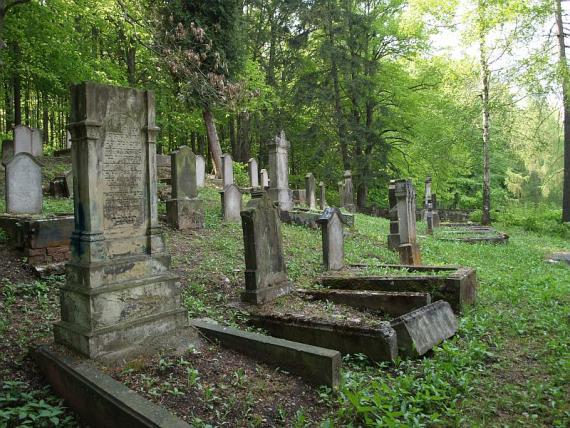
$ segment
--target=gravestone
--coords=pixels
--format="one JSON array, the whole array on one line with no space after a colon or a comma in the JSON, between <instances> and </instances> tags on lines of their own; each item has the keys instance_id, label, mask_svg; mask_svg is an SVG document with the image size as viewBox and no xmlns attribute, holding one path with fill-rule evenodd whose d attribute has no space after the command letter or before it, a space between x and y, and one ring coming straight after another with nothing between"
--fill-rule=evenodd
<instances>
[{"instance_id":1,"label":"gravestone","mask_svg":"<svg viewBox=\"0 0 570 428\"><path fill-rule=\"evenodd\" d=\"M270 181L269 183L270 187L268 193L272 200L278 204L279 209L286 211L291 210L293 206L292 197L292 193L289 188L288 167L288 152L290 145L286 138L284 131L281 131L280 135L276 136L274 140L268 143L269 165Z\"/></svg>"},{"instance_id":2,"label":"gravestone","mask_svg":"<svg viewBox=\"0 0 570 428\"><path fill-rule=\"evenodd\" d=\"M260 182L261 186L263 189L267 189L269 186L269 178L268 173L266 169L261 169L260 174Z\"/></svg>"},{"instance_id":3,"label":"gravestone","mask_svg":"<svg viewBox=\"0 0 570 428\"><path fill-rule=\"evenodd\" d=\"M432 215L433 227L435 228L440 227L440 218L439 213L437 210L437 197L436 193L432 193Z\"/></svg>"},{"instance_id":4,"label":"gravestone","mask_svg":"<svg viewBox=\"0 0 570 428\"><path fill-rule=\"evenodd\" d=\"M344 227L343 216L338 208L330 207L325 209L322 215L317 219L317 223L321 226L322 236L323 263L326 270L340 270L344 268Z\"/></svg>"},{"instance_id":5,"label":"gravestone","mask_svg":"<svg viewBox=\"0 0 570 428\"><path fill-rule=\"evenodd\" d=\"M239 221L241 217L240 218L240 214L242 207L242 194L238 186L234 184L230 184L224 188L224 190L220 192L221 197L222 211L222 216L223 220L228 221Z\"/></svg>"},{"instance_id":6,"label":"gravestone","mask_svg":"<svg viewBox=\"0 0 570 428\"><path fill-rule=\"evenodd\" d=\"M283 246L278 209L270 196L265 191L253 195L246 208L241 213L246 270L245 275L246 290L241 296L242 301L257 304L266 303L291 292L292 286L288 280L285 262L283 254Z\"/></svg>"},{"instance_id":7,"label":"gravestone","mask_svg":"<svg viewBox=\"0 0 570 428\"><path fill-rule=\"evenodd\" d=\"M306 194L305 189L294 189L296 190L292 190L292 192L293 202L294 202L300 205L304 205L306 202Z\"/></svg>"},{"instance_id":8,"label":"gravestone","mask_svg":"<svg viewBox=\"0 0 570 428\"><path fill-rule=\"evenodd\" d=\"M42 212L43 195L42 194L42 166L30 153L24 152L18 152L5 165L5 190L6 212L12 214L38 214Z\"/></svg>"},{"instance_id":9,"label":"gravestone","mask_svg":"<svg viewBox=\"0 0 570 428\"><path fill-rule=\"evenodd\" d=\"M251 158L248 162L248 169L249 181L250 187L254 188L254 189L259 187L259 179L258 164L256 160L257 159Z\"/></svg>"},{"instance_id":10,"label":"gravestone","mask_svg":"<svg viewBox=\"0 0 570 428\"><path fill-rule=\"evenodd\" d=\"M65 197L72 198L73 198L74 191L73 184L73 174L71 170L69 170L64 174L63 179L64 189L65 193Z\"/></svg>"},{"instance_id":11,"label":"gravestone","mask_svg":"<svg viewBox=\"0 0 570 428\"><path fill-rule=\"evenodd\" d=\"M314 176L311 172L305 175L305 184L306 202L310 209L316 210L316 181Z\"/></svg>"},{"instance_id":12,"label":"gravestone","mask_svg":"<svg viewBox=\"0 0 570 428\"><path fill-rule=\"evenodd\" d=\"M13 140L3 140L2 143L2 155L1 160L2 164L6 164L14 155L14 144Z\"/></svg>"},{"instance_id":13,"label":"gravestone","mask_svg":"<svg viewBox=\"0 0 570 428\"><path fill-rule=\"evenodd\" d=\"M431 203L431 194L432 196L431 188L432 180L430 176L428 176L425 181L424 203L424 209L428 210L428 204Z\"/></svg>"},{"instance_id":14,"label":"gravestone","mask_svg":"<svg viewBox=\"0 0 570 428\"><path fill-rule=\"evenodd\" d=\"M388 247L393 250L395 250L399 247L400 243L399 227L397 205L397 201L395 193L395 180L390 180L388 188L389 215L390 223L390 232L388 236Z\"/></svg>"},{"instance_id":15,"label":"gravestone","mask_svg":"<svg viewBox=\"0 0 570 428\"><path fill-rule=\"evenodd\" d=\"M319 181L320 197L319 201L320 205L320 209L323 210L325 209L327 205L326 200L326 188L324 182L321 181L320 183Z\"/></svg>"},{"instance_id":16,"label":"gravestone","mask_svg":"<svg viewBox=\"0 0 570 428\"><path fill-rule=\"evenodd\" d=\"M420 265L421 263L419 248L416 241L416 194L413 186L411 180L395 180L395 194L397 202L398 223L400 244L398 248L400 255L400 263L407 265Z\"/></svg>"},{"instance_id":17,"label":"gravestone","mask_svg":"<svg viewBox=\"0 0 570 428\"><path fill-rule=\"evenodd\" d=\"M432 180L431 182L431 177L428 176L425 181L424 207L424 219L427 224L427 234L433 235L433 210L432 201L431 186Z\"/></svg>"},{"instance_id":18,"label":"gravestone","mask_svg":"<svg viewBox=\"0 0 570 428\"><path fill-rule=\"evenodd\" d=\"M355 212L354 198L353 191L353 181L352 174L350 170L345 170L343 177L343 190L342 194L343 202L343 207L350 212Z\"/></svg>"},{"instance_id":19,"label":"gravestone","mask_svg":"<svg viewBox=\"0 0 570 428\"><path fill-rule=\"evenodd\" d=\"M167 219L167 223L172 227L179 230L192 229L199 229L204 227L204 211L202 205L202 201L197 198L198 195L196 173L196 157L190 148L183 146L171 153L171 180L172 186L171 199L166 201Z\"/></svg>"},{"instance_id":20,"label":"gravestone","mask_svg":"<svg viewBox=\"0 0 570 428\"><path fill-rule=\"evenodd\" d=\"M205 185L205 180L206 164L205 159L202 155L197 155L196 158L196 180L197 188L203 188Z\"/></svg>"},{"instance_id":21,"label":"gravestone","mask_svg":"<svg viewBox=\"0 0 570 428\"><path fill-rule=\"evenodd\" d=\"M30 154L35 157L42 157L42 130L22 125L19 125L14 128L14 154L25 152Z\"/></svg>"},{"instance_id":22,"label":"gravestone","mask_svg":"<svg viewBox=\"0 0 570 428\"><path fill-rule=\"evenodd\" d=\"M344 183L343 181L339 181L338 183L337 181L339 196L339 206L342 208L346 207L345 206L345 202L344 191L345 193L344 187Z\"/></svg>"},{"instance_id":23,"label":"gravestone","mask_svg":"<svg viewBox=\"0 0 570 428\"><path fill-rule=\"evenodd\" d=\"M74 200L75 225L71 240L72 258L68 266L67 281L60 291L61 319L54 327L55 341L91 358L122 359L128 355L146 352L158 346L170 346L178 337L179 328L187 326L187 311L182 308L178 278L170 269L170 260L159 225L157 208L156 139L154 96L152 92L86 82L72 87L71 94L72 105L70 130L73 138L72 155L75 193Z\"/></svg>"},{"instance_id":24,"label":"gravestone","mask_svg":"<svg viewBox=\"0 0 570 428\"><path fill-rule=\"evenodd\" d=\"M170 156L156 153L156 164L158 179L164 180L168 179L169 181L171 177L171 160Z\"/></svg>"},{"instance_id":25,"label":"gravestone","mask_svg":"<svg viewBox=\"0 0 570 428\"><path fill-rule=\"evenodd\" d=\"M72 143L70 130L66 130L66 134L65 147L67 149L71 149Z\"/></svg>"},{"instance_id":26,"label":"gravestone","mask_svg":"<svg viewBox=\"0 0 570 428\"><path fill-rule=\"evenodd\" d=\"M222 172L223 188L232 184L234 184L233 167L233 161L231 155L225 153L222 157Z\"/></svg>"}]
</instances>

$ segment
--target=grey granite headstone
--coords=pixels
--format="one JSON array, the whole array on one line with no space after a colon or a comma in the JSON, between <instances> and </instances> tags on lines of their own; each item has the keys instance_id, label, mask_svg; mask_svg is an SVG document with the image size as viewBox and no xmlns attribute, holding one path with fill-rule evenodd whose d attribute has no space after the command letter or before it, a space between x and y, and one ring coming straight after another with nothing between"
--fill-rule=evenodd
<instances>
[{"instance_id":1,"label":"grey granite headstone","mask_svg":"<svg viewBox=\"0 0 570 428\"><path fill-rule=\"evenodd\" d=\"M22 125L19 125L14 128L14 154L22 152L30 153L34 157L42 157L42 130Z\"/></svg>"},{"instance_id":2,"label":"grey granite headstone","mask_svg":"<svg viewBox=\"0 0 570 428\"><path fill-rule=\"evenodd\" d=\"M259 186L259 179L258 164L256 159L252 158L250 158L248 162L248 169L249 181L250 187L254 188L258 188Z\"/></svg>"},{"instance_id":3,"label":"grey granite headstone","mask_svg":"<svg viewBox=\"0 0 570 428\"><path fill-rule=\"evenodd\" d=\"M311 172L305 175L305 184L306 202L310 209L314 210L317 208L316 203L316 181L314 176Z\"/></svg>"},{"instance_id":4,"label":"grey granite headstone","mask_svg":"<svg viewBox=\"0 0 570 428\"><path fill-rule=\"evenodd\" d=\"M234 184L233 165L233 161L231 155L225 153L222 157L222 172L223 188L232 184Z\"/></svg>"},{"instance_id":5,"label":"grey granite headstone","mask_svg":"<svg viewBox=\"0 0 570 428\"><path fill-rule=\"evenodd\" d=\"M18 152L5 165L5 186L6 212L13 214L37 214L41 213L43 200L42 189L42 166L32 155L26 152Z\"/></svg>"},{"instance_id":6,"label":"grey granite headstone","mask_svg":"<svg viewBox=\"0 0 570 428\"><path fill-rule=\"evenodd\" d=\"M3 140L2 143L2 153L1 160L2 164L6 164L14 155L14 144L13 140Z\"/></svg>"},{"instance_id":7,"label":"grey granite headstone","mask_svg":"<svg viewBox=\"0 0 570 428\"><path fill-rule=\"evenodd\" d=\"M271 198L265 191L261 195L254 196L247 205L246 209L241 212L246 270L245 275L246 291L241 295L242 301L258 304L264 304L290 292L292 288L287 276L287 272L283 252L283 247L278 210Z\"/></svg>"},{"instance_id":8,"label":"grey granite headstone","mask_svg":"<svg viewBox=\"0 0 570 428\"><path fill-rule=\"evenodd\" d=\"M327 207L326 196L326 187L324 183L325 182L319 182L320 195L319 202L321 211L322 210L323 210Z\"/></svg>"},{"instance_id":9,"label":"grey granite headstone","mask_svg":"<svg viewBox=\"0 0 570 428\"><path fill-rule=\"evenodd\" d=\"M75 225L71 240L72 258L68 266L67 280L60 293L61 319L54 328L55 341L91 358L115 359L153 349L158 343L174 341L180 328L187 326L187 310L182 308L178 278L170 269L170 261L158 221L157 202L156 135L154 97L153 92L86 82L72 87L71 93L72 107L71 111L72 155L75 193L74 200Z\"/></svg>"},{"instance_id":10,"label":"grey granite headstone","mask_svg":"<svg viewBox=\"0 0 570 428\"><path fill-rule=\"evenodd\" d=\"M316 222L321 226L322 234L323 263L326 270L340 270L344 268L344 231L343 216L338 208L328 207Z\"/></svg>"},{"instance_id":11,"label":"grey granite headstone","mask_svg":"<svg viewBox=\"0 0 570 428\"><path fill-rule=\"evenodd\" d=\"M205 185L205 180L206 164L205 159L202 155L197 155L196 158L196 179L197 187L202 189Z\"/></svg>"},{"instance_id":12,"label":"grey granite headstone","mask_svg":"<svg viewBox=\"0 0 570 428\"><path fill-rule=\"evenodd\" d=\"M242 194L238 186L234 184L230 184L224 188L224 190L220 192L221 197L222 211L222 216L225 221L239 221L241 217L240 218L240 214L242 207Z\"/></svg>"},{"instance_id":13,"label":"grey granite headstone","mask_svg":"<svg viewBox=\"0 0 570 428\"><path fill-rule=\"evenodd\" d=\"M269 178L268 173L266 169L261 169L260 174L260 183L262 188L265 189L269 187Z\"/></svg>"},{"instance_id":14,"label":"grey granite headstone","mask_svg":"<svg viewBox=\"0 0 570 428\"><path fill-rule=\"evenodd\" d=\"M269 164L270 182L269 196L276 202L281 210L287 211L291 210L293 206L292 197L292 193L289 187L288 152L290 145L286 138L284 131L281 131L280 135L276 136L274 140L268 143Z\"/></svg>"},{"instance_id":15,"label":"grey granite headstone","mask_svg":"<svg viewBox=\"0 0 570 428\"><path fill-rule=\"evenodd\" d=\"M171 153L171 178L172 188L171 199L166 201L167 217L167 221L170 226L178 230L191 229L199 229L204 227L204 211L202 205L202 201L197 198L198 194L196 172L196 157L190 148L183 146Z\"/></svg>"}]
</instances>

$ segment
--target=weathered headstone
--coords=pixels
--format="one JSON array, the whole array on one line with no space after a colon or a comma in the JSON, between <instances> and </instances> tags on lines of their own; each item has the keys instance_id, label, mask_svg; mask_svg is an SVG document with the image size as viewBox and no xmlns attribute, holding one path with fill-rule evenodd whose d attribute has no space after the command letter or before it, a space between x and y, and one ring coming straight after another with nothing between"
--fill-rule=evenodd
<instances>
[{"instance_id":1,"label":"weathered headstone","mask_svg":"<svg viewBox=\"0 0 570 428\"><path fill-rule=\"evenodd\" d=\"M344 268L344 231L343 216L338 208L330 207L325 209L322 215L317 219L317 223L321 226L322 236L323 264L327 270L339 270Z\"/></svg>"},{"instance_id":2,"label":"weathered headstone","mask_svg":"<svg viewBox=\"0 0 570 428\"><path fill-rule=\"evenodd\" d=\"M222 216L225 221L239 221L241 217L240 218L240 214L242 207L242 194L238 186L234 184L230 184L224 188L224 190L220 192L221 198L222 212Z\"/></svg>"},{"instance_id":3,"label":"weathered headstone","mask_svg":"<svg viewBox=\"0 0 570 428\"><path fill-rule=\"evenodd\" d=\"M291 189L289 189L288 152L290 146L286 138L284 131L281 131L280 135L276 136L274 140L268 143L269 162L270 184L269 195L273 201L277 202L279 209L286 211L291 210L293 206Z\"/></svg>"},{"instance_id":4,"label":"weathered headstone","mask_svg":"<svg viewBox=\"0 0 570 428\"><path fill-rule=\"evenodd\" d=\"M30 153L33 157L41 157L43 153L42 150L42 130L22 125L19 125L14 128L14 154L22 152Z\"/></svg>"},{"instance_id":5,"label":"weathered headstone","mask_svg":"<svg viewBox=\"0 0 570 428\"><path fill-rule=\"evenodd\" d=\"M345 197L344 192L345 194L344 185L344 181L339 181L338 183L337 181L339 196L339 206L342 208L346 207L345 206Z\"/></svg>"},{"instance_id":6,"label":"weathered headstone","mask_svg":"<svg viewBox=\"0 0 570 428\"><path fill-rule=\"evenodd\" d=\"M196 158L196 179L197 187L202 189L205 185L205 180L206 164L205 159L202 155L197 155Z\"/></svg>"},{"instance_id":7,"label":"weathered headstone","mask_svg":"<svg viewBox=\"0 0 570 428\"><path fill-rule=\"evenodd\" d=\"M225 153L222 157L222 172L223 188L232 184L234 184L233 167L233 161L231 155Z\"/></svg>"},{"instance_id":8,"label":"weathered headstone","mask_svg":"<svg viewBox=\"0 0 570 428\"><path fill-rule=\"evenodd\" d=\"M316 181L314 176L311 172L305 175L305 184L306 202L310 209L316 209Z\"/></svg>"},{"instance_id":9,"label":"weathered headstone","mask_svg":"<svg viewBox=\"0 0 570 428\"><path fill-rule=\"evenodd\" d=\"M433 227L435 228L440 227L440 218L439 213L437 210L437 197L436 193L432 193L432 215Z\"/></svg>"},{"instance_id":10,"label":"weathered headstone","mask_svg":"<svg viewBox=\"0 0 570 428\"><path fill-rule=\"evenodd\" d=\"M343 191L342 195L343 201L343 207L350 212L355 212L354 198L353 191L353 181L352 174L350 170L345 170L343 177Z\"/></svg>"},{"instance_id":11,"label":"weathered headstone","mask_svg":"<svg viewBox=\"0 0 570 428\"><path fill-rule=\"evenodd\" d=\"M73 184L73 175L72 170L69 170L64 174L63 179L64 189L65 193L65 197L72 198L73 198L74 191Z\"/></svg>"},{"instance_id":12,"label":"weathered headstone","mask_svg":"<svg viewBox=\"0 0 570 428\"><path fill-rule=\"evenodd\" d=\"M327 205L326 200L326 188L324 182L320 181L322 182L319 182L320 196L319 202L320 206L320 209L323 210L325 209Z\"/></svg>"},{"instance_id":13,"label":"weathered headstone","mask_svg":"<svg viewBox=\"0 0 570 428\"><path fill-rule=\"evenodd\" d=\"M13 140L3 140L2 143L2 153L1 160L2 164L6 164L14 155L14 144Z\"/></svg>"},{"instance_id":14,"label":"weathered headstone","mask_svg":"<svg viewBox=\"0 0 570 428\"><path fill-rule=\"evenodd\" d=\"M42 166L30 153L24 152L18 152L5 165L5 190L6 212L13 214L37 214L41 213L43 200L42 189Z\"/></svg>"},{"instance_id":15,"label":"weathered headstone","mask_svg":"<svg viewBox=\"0 0 570 428\"><path fill-rule=\"evenodd\" d=\"M293 289L288 279L283 252L283 247L278 210L271 198L265 191L259 194L254 194L247 206L241 213L246 270L245 275L246 290L241 296L242 300L250 303L261 304L268 302L288 293Z\"/></svg>"},{"instance_id":16,"label":"weathered headstone","mask_svg":"<svg viewBox=\"0 0 570 428\"><path fill-rule=\"evenodd\" d=\"M266 169L261 169L260 174L260 183L262 188L265 189L269 187L269 178L268 173Z\"/></svg>"},{"instance_id":17,"label":"weathered headstone","mask_svg":"<svg viewBox=\"0 0 570 428\"><path fill-rule=\"evenodd\" d=\"M72 144L71 135L70 131L68 129L66 132L65 148L67 149L71 149Z\"/></svg>"},{"instance_id":18,"label":"weathered headstone","mask_svg":"<svg viewBox=\"0 0 570 428\"><path fill-rule=\"evenodd\" d=\"M252 158L250 158L248 162L248 169L249 181L250 187L254 188L254 189L259 187L259 179L258 164L256 159Z\"/></svg>"},{"instance_id":19,"label":"weathered headstone","mask_svg":"<svg viewBox=\"0 0 570 428\"><path fill-rule=\"evenodd\" d=\"M183 146L171 153L171 177L172 188L171 199L166 201L167 219L168 224L172 227L179 230L192 229L199 229L204 227L204 211L202 205L202 201L197 198L198 194L196 172L196 157L190 148Z\"/></svg>"},{"instance_id":20,"label":"weathered headstone","mask_svg":"<svg viewBox=\"0 0 570 428\"><path fill-rule=\"evenodd\" d=\"M180 291L177 276L170 271L170 260L158 222L157 200L156 153L155 142L158 129L155 125L154 95L150 92L86 82L72 87L72 105L70 130L73 138L72 157L75 189L74 196L75 227L72 237L72 260L68 266L67 283L60 289L61 321L55 325L54 333L56 342L67 346L89 357L121 358L126 355L146 351L176 339L178 328L187 326L187 311L181 307Z\"/></svg>"},{"instance_id":21,"label":"weathered headstone","mask_svg":"<svg viewBox=\"0 0 570 428\"><path fill-rule=\"evenodd\" d=\"M396 250L400 244L399 227L397 205L397 201L395 193L395 180L390 180L388 191L389 212L390 226L390 233L388 236L388 247L393 250Z\"/></svg>"},{"instance_id":22,"label":"weathered headstone","mask_svg":"<svg viewBox=\"0 0 570 428\"><path fill-rule=\"evenodd\" d=\"M398 223L400 244L398 248L400 255L400 263L407 265L420 265L421 263L419 248L416 241L416 194L411 180L395 180L395 194L397 202Z\"/></svg>"},{"instance_id":23,"label":"weathered headstone","mask_svg":"<svg viewBox=\"0 0 570 428\"><path fill-rule=\"evenodd\" d=\"M156 164L158 179L171 179L171 159L169 155L165 155L156 153Z\"/></svg>"},{"instance_id":24,"label":"weathered headstone","mask_svg":"<svg viewBox=\"0 0 570 428\"><path fill-rule=\"evenodd\" d=\"M293 202L299 205L304 205L306 202L306 194L305 189L294 189L293 191L292 189L292 194Z\"/></svg>"},{"instance_id":25,"label":"weathered headstone","mask_svg":"<svg viewBox=\"0 0 570 428\"><path fill-rule=\"evenodd\" d=\"M431 188L432 180L430 176L428 176L425 181L424 202L424 209L428 210L428 204L431 203L431 194L432 196Z\"/></svg>"}]
</instances>

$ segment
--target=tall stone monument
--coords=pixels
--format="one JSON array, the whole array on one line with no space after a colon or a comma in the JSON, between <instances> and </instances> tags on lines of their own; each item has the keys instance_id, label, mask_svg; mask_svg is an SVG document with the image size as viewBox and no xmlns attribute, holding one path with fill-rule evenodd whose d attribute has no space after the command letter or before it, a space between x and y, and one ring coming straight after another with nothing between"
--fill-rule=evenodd
<instances>
[{"instance_id":1,"label":"tall stone monument","mask_svg":"<svg viewBox=\"0 0 570 428\"><path fill-rule=\"evenodd\" d=\"M326 200L326 188L324 182L320 181L322 182L319 182L320 195L319 202L321 211L325 209L327 205Z\"/></svg>"},{"instance_id":2,"label":"tall stone monument","mask_svg":"<svg viewBox=\"0 0 570 428\"><path fill-rule=\"evenodd\" d=\"M305 186L306 202L310 209L316 210L316 181L314 176L311 172L305 175Z\"/></svg>"},{"instance_id":3,"label":"tall stone monument","mask_svg":"<svg viewBox=\"0 0 570 428\"><path fill-rule=\"evenodd\" d=\"M397 206L397 201L395 192L396 186L396 181L391 179L388 188L389 217L390 221L388 240L388 247L393 250L397 250L400 244L399 226Z\"/></svg>"},{"instance_id":4,"label":"tall stone monument","mask_svg":"<svg viewBox=\"0 0 570 428\"><path fill-rule=\"evenodd\" d=\"M276 136L274 140L268 143L270 183L269 195L274 202L278 203L279 210L287 211L291 210L293 206L291 189L289 189L288 152L290 145L286 138L284 131L281 131L280 135Z\"/></svg>"},{"instance_id":5,"label":"tall stone monument","mask_svg":"<svg viewBox=\"0 0 570 428\"><path fill-rule=\"evenodd\" d=\"M223 188L229 185L234 184L233 165L233 160L230 154L223 154L222 157L222 176Z\"/></svg>"},{"instance_id":6,"label":"tall stone monument","mask_svg":"<svg viewBox=\"0 0 570 428\"><path fill-rule=\"evenodd\" d=\"M21 152L29 153L35 157L41 157L43 153L42 148L42 130L22 125L19 125L14 128L14 154Z\"/></svg>"},{"instance_id":7,"label":"tall stone monument","mask_svg":"<svg viewBox=\"0 0 570 428\"><path fill-rule=\"evenodd\" d=\"M205 185L205 180L206 164L205 159L202 155L197 155L196 158L196 179L197 187L202 189Z\"/></svg>"},{"instance_id":8,"label":"tall stone monument","mask_svg":"<svg viewBox=\"0 0 570 428\"><path fill-rule=\"evenodd\" d=\"M74 202L75 224L71 245L72 259L68 266L67 280L60 293L61 309L61 321L54 326L55 341L91 358L116 358L150 349L165 341L173 340L179 328L186 326L187 312L181 305L178 277L170 271L170 261L158 222L157 203L156 149L155 142L158 129L155 125L154 96L152 92L86 82L72 87L71 94L72 106L70 130L72 134L72 168L74 176Z\"/></svg>"},{"instance_id":9,"label":"tall stone monument","mask_svg":"<svg viewBox=\"0 0 570 428\"><path fill-rule=\"evenodd\" d=\"M269 186L269 178L268 173L266 169L261 169L260 174L260 182L261 186L263 189L267 189Z\"/></svg>"},{"instance_id":10,"label":"tall stone monument","mask_svg":"<svg viewBox=\"0 0 570 428\"><path fill-rule=\"evenodd\" d=\"M43 195L42 194L42 166L32 155L26 152L19 152L4 164L5 168L5 190L6 212L12 214L38 214L42 212Z\"/></svg>"},{"instance_id":11,"label":"tall stone monument","mask_svg":"<svg viewBox=\"0 0 570 428\"><path fill-rule=\"evenodd\" d=\"M246 269L245 276L246 290L241 296L243 301L256 304L263 304L291 292L292 286L288 280L285 262L283 254L283 247L278 210L270 196L265 192L255 193L247 205L246 209L241 212Z\"/></svg>"},{"instance_id":12,"label":"tall stone monument","mask_svg":"<svg viewBox=\"0 0 570 428\"><path fill-rule=\"evenodd\" d=\"M330 207L325 209L322 215L317 219L317 223L321 226L322 236L323 263L326 270L340 270L344 268L344 231L343 216L338 208Z\"/></svg>"},{"instance_id":13,"label":"tall stone monument","mask_svg":"<svg viewBox=\"0 0 570 428\"><path fill-rule=\"evenodd\" d=\"M168 224L172 227L179 230L192 229L200 229L204 227L204 212L201 200L198 199L198 195L196 173L196 157L190 148L186 146L182 146L178 150L171 153L171 177L172 188L171 199L166 201L167 219Z\"/></svg>"},{"instance_id":14,"label":"tall stone monument","mask_svg":"<svg viewBox=\"0 0 570 428\"><path fill-rule=\"evenodd\" d=\"M248 170L249 182L250 186L254 189L259 187L259 179L258 164L256 159L254 158L250 158L248 162Z\"/></svg>"},{"instance_id":15,"label":"tall stone monument","mask_svg":"<svg viewBox=\"0 0 570 428\"><path fill-rule=\"evenodd\" d=\"M411 180L395 180L395 194L397 202L397 206L399 233L400 244L398 248L400 255L400 263L407 265L421 265L420 251L416 241L416 194Z\"/></svg>"},{"instance_id":16,"label":"tall stone monument","mask_svg":"<svg viewBox=\"0 0 570 428\"><path fill-rule=\"evenodd\" d=\"M345 170L343 177L343 189L342 191L343 207L350 212L355 212L353 181L352 172L349 170Z\"/></svg>"}]
</instances>

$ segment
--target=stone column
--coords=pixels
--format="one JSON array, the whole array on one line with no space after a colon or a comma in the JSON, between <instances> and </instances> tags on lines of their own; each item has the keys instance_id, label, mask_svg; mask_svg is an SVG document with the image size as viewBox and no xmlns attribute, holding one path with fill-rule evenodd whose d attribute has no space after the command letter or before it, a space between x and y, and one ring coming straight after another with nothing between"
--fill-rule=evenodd
<instances>
[{"instance_id":1,"label":"stone column","mask_svg":"<svg viewBox=\"0 0 570 428\"><path fill-rule=\"evenodd\" d=\"M421 263L419 248L416 241L416 195L411 180L396 180L395 185L395 194L397 201L397 209L399 225L400 244L398 248L400 255L400 260L402 264L411 265L420 265Z\"/></svg>"},{"instance_id":2,"label":"stone column","mask_svg":"<svg viewBox=\"0 0 570 428\"><path fill-rule=\"evenodd\" d=\"M293 205L291 191L289 188L288 173L288 157L289 143L286 139L284 131L281 131L281 134L268 144L270 184L269 194L272 200L278 203L279 209L286 211L292 210Z\"/></svg>"},{"instance_id":3,"label":"stone column","mask_svg":"<svg viewBox=\"0 0 570 428\"><path fill-rule=\"evenodd\" d=\"M322 182L319 182L320 196L320 202L319 200L320 205L320 209L323 210L325 209L327 205L326 200L326 190L324 182L320 181Z\"/></svg>"},{"instance_id":4,"label":"stone column","mask_svg":"<svg viewBox=\"0 0 570 428\"><path fill-rule=\"evenodd\" d=\"M71 245L72 259L68 266L67 280L60 293L61 307L61 320L54 328L55 341L89 357L121 358L132 353L138 353L172 339L179 328L186 326L187 311L182 308L177 276L170 271L170 257L166 251L158 220L156 185L156 136L158 129L155 125L154 95L150 92L86 82L72 87L72 122L69 126L72 136L72 152L75 224Z\"/></svg>"},{"instance_id":5,"label":"stone column","mask_svg":"<svg viewBox=\"0 0 570 428\"><path fill-rule=\"evenodd\" d=\"M322 215L317 219L317 223L321 226L322 236L323 263L326 270L340 270L344 268L344 233L343 216L338 208L330 207L325 209Z\"/></svg>"},{"instance_id":6,"label":"stone column","mask_svg":"<svg viewBox=\"0 0 570 428\"><path fill-rule=\"evenodd\" d=\"M269 178L268 173L266 169L262 169L260 172L260 182L261 186L263 189L267 189L269 186Z\"/></svg>"},{"instance_id":7,"label":"stone column","mask_svg":"<svg viewBox=\"0 0 570 428\"><path fill-rule=\"evenodd\" d=\"M233 167L233 161L231 155L225 153L222 157L222 172L223 188L231 184L234 184Z\"/></svg>"},{"instance_id":8,"label":"stone column","mask_svg":"<svg viewBox=\"0 0 570 428\"><path fill-rule=\"evenodd\" d=\"M396 181L391 179L388 188L389 215L390 223L390 232L388 236L388 247L393 250L399 249L400 241L399 228L396 193L395 195Z\"/></svg>"},{"instance_id":9,"label":"stone column","mask_svg":"<svg viewBox=\"0 0 570 428\"><path fill-rule=\"evenodd\" d=\"M196 172L196 157L190 148L186 146L182 146L178 150L171 153L171 180L172 186L171 199L166 201L167 219L167 223L172 227L179 230L192 229L200 229L204 227L204 213L202 202L197 198L198 194Z\"/></svg>"},{"instance_id":10,"label":"stone column","mask_svg":"<svg viewBox=\"0 0 570 428\"><path fill-rule=\"evenodd\" d=\"M283 247L278 210L269 195L264 191L253 195L245 210L241 211L246 270L245 275L246 291L240 296L243 301L256 304L263 304L291 292L292 287L287 277L287 272L283 252Z\"/></svg>"},{"instance_id":11,"label":"stone column","mask_svg":"<svg viewBox=\"0 0 570 428\"><path fill-rule=\"evenodd\" d=\"M343 176L344 180L343 191L343 204L344 208L348 210L349 212L354 213L355 211L354 197L353 188L353 181L352 174L350 170L346 170Z\"/></svg>"},{"instance_id":12,"label":"stone column","mask_svg":"<svg viewBox=\"0 0 570 428\"><path fill-rule=\"evenodd\" d=\"M258 164L255 158L250 158L248 162L248 170L249 182L250 186L254 189L259 187L259 181Z\"/></svg>"},{"instance_id":13,"label":"stone column","mask_svg":"<svg viewBox=\"0 0 570 428\"><path fill-rule=\"evenodd\" d=\"M305 190L306 202L310 210L316 210L316 181L314 176L311 172L305 175Z\"/></svg>"},{"instance_id":14,"label":"stone column","mask_svg":"<svg viewBox=\"0 0 570 428\"><path fill-rule=\"evenodd\" d=\"M18 152L5 164L5 192L6 212L12 214L40 214L42 211L43 198L42 189L42 166L30 153L24 152Z\"/></svg>"},{"instance_id":15,"label":"stone column","mask_svg":"<svg viewBox=\"0 0 570 428\"><path fill-rule=\"evenodd\" d=\"M430 176L428 176L425 181L425 185L424 204L424 209L426 209L426 211L431 200L431 188L432 180Z\"/></svg>"},{"instance_id":16,"label":"stone column","mask_svg":"<svg viewBox=\"0 0 570 428\"><path fill-rule=\"evenodd\" d=\"M205 185L205 172L206 164L205 159L202 155L197 155L196 158L196 179L197 187L202 189Z\"/></svg>"}]
</instances>

